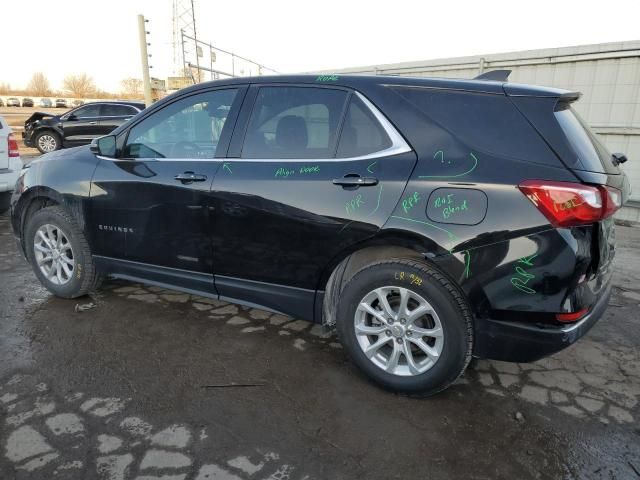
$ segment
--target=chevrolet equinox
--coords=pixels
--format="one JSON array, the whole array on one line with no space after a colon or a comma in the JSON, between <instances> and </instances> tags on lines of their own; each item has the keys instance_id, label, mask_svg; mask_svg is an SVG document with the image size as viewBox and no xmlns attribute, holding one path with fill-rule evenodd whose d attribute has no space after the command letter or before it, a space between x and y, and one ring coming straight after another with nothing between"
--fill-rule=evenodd
<instances>
[{"instance_id":1,"label":"chevrolet equinox","mask_svg":"<svg viewBox=\"0 0 640 480\"><path fill-rule=\"evenodd\" d=\"M106 276L133 280L275 311L334 327L354 363L381 386L401 392L431 394L443 390L460 376L473 356L516 362L534 361L564 348L586 333L602 315L609 299L614 245L613 214L629 197L629 182L619 166L627 157L607 151L574 110L578 92L509 83L499 71L471 80L335 75L237 78L193 85L165 98L90 145L44 154L21 173L12 200L12 226L19 243L37 278L55 295L70 299L95 290Z\"/></svg>"}]
</instances>

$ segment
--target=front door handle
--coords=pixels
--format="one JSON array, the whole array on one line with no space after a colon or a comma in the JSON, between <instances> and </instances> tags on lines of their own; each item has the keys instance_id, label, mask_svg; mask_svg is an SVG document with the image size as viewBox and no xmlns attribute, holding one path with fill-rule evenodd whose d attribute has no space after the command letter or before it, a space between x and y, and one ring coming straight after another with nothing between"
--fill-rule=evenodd
<instances>
[{"instance_id":1,"label":"front door handle","mask_svg":"<svg viewBox=\"0 0 640 480\"><path fill-rule=\"evenodd\" d=\"M206 175L197 174L193 172L188 171L183 173L178 174L173 178L184 183L199 182L206 181L207 177Z\"/></svg>"},{"instance_id":2,"label":"front door handle","mask_svg":"<svg viewBox=\"0 0 640 480\"><path fill-rule=\"evenodd\" d=\"M377 185L379 181L377 178L371 177L349 176L345 176L345 177L333 180L332 183L335 185L339 185L345 187L373 186Z\"/></svg>"},{"instance_id":3,"label":"front door handle","mask_svg":"<svg viewBox=\"0 0 640 480\"><path fill-rule=\"evenodd\" d=\"M92 125L97 125L98 122L96 121L91 121L87 124Z\"/></svg>"}]
</instances>

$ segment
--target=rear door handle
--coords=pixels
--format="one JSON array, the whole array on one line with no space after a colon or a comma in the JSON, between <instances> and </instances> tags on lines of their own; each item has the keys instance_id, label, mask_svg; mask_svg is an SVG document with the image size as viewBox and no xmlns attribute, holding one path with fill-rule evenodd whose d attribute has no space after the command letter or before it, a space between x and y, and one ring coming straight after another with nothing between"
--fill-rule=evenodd
<instances>
[{"instance_id":1,"label":"rear door handle","mask_svg":"<svg viewBox=\"0 0 640 480\"><path fill-rule=\"evenodd\" d=\"M378 179L373 177L347 176L333 180L332 183L336 185L351 187L368 186L374 186L378 184Z\"/></svg>"},{"instance_id":2,"label":"rear door handle","mask_svg":"<svg viewBox=\"0 0 640 480\"><path fill-rule=\"evenodd\" d=\"M185 173L178 174L173 178L184 183L199 182L206 181L207 177L206 175L197 174L193 172L183 172Z\"/></svg>"},{"instance_id":3,"label":"rear door handle","mask_svg":"<svg viewBox=\"0 0 640 480\"><path fill-rule=\"evenodd\" d=\"M97 125L98 122L96 121L91 121L87 124L92 125Z\"/></svg>"}]
</instances>

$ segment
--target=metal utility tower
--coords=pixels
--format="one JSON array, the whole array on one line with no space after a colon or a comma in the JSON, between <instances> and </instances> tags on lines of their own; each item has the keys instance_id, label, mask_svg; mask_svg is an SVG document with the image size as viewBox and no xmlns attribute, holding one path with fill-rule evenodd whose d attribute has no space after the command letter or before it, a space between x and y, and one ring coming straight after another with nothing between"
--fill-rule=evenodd
<instances>
[{"instance_id":1,"label":"metal utility tower","mask_svg":"<svg viewBox=\"0 0 640 480\"><path fill-rule=\"evenodd\" d=\"M184 51L187 46L183 46L182 33L197 40L197 38L194 4L194 0L173 0L173 40L172 44L173 50L173 65L174 73L178 76L190 75L185 70L185 57L193 55L197 58L196 52Z\"/></svg>"}]
</instances>

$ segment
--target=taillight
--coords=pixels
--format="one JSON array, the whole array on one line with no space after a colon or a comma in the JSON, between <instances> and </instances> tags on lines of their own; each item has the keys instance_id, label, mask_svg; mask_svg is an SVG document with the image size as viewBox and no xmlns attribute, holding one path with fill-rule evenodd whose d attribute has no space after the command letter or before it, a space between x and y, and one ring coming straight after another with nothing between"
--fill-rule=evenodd
<instances>
[{"instance_id":1,"label":"taillight","mask_svg":"<svg viewBox=\"0 0 640 480\"><path fill-rule=\"evenodd\" d=\"M621 208L622 204L622 192L615 188L607 186L603 186L599 187L606 193L605 209L604 210L603 218L606 218L614 214L617 210Z\"/></svg>"},{"instance_id":2,"label":"taillight","mask_svg":"<svg viewBox=\"0 0 640 480\"><path fill-rule=\"evenodd\" d=\"M8 153L9 157L19 157L19 151L18 144L15 138L13 133L9 133L8 138Z\"/></svg>"},{"instance_id":3,"label":"taillight","mask_svg":"<svg viewBox=\"0 0 640 480\"><path fill-rule=\"evenodd\" d=\"M581 319L583 317L588 313L588 308L584 308L576 312L564 313L556 313L556 319L561 322L566 323L574 322Z\"/></svg>"},{"instance_id":4,"label":"taillight","mask_svg":"<svg viewBox=\"0 0 640 480\"><path fill-rule=\"evenodd\" d=\"M594 186L577 183L536 180L528 180L517 186L555 227L568 227L591 224L613 215L621 206L622 195L619 190L606 186Z\"/></svg>"}]
</instances>

